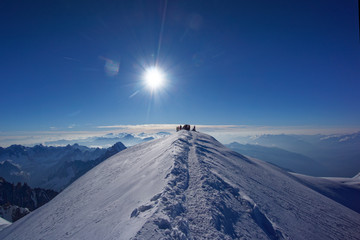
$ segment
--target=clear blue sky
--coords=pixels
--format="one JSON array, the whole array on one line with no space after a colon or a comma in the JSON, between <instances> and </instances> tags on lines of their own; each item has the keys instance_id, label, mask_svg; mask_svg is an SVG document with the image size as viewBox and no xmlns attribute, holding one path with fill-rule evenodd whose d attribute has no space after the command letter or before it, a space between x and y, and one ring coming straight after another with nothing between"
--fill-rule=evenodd
<instances>
[{"instance_id":1,"label":"clear blue sky","mask_svg":"<svg viewBox=\"0 0 360 240\"><path fill-rule=\"evenodd\" d=\"M290 126L295 125L360 126L360 51L357 0L341 1L321 0L309 1L208 1L128 1L19 1L5 0L0 2L0 131L35 130L47 130L51 127L62 128L72 126L80 130L100 125L161 123L234 124ZM153 95L143 85L142 79L144 67L153 65L155 61L166 72L167 84ZM106 71L105 64L120 68L112 74Z\"/></svg>"}]
</instances>

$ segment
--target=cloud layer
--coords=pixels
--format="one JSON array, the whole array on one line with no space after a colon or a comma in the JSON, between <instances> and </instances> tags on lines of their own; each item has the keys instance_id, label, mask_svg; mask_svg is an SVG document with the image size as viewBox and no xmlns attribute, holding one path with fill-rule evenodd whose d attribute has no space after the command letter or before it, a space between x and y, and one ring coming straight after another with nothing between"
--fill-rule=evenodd
<instances>
[{"instance_id":1,"label":"cloud layer","mask_svg":"<svg viewBox=\"0 0 360 240\"><path fill-rule=\"evenodd\" d=\"M46 142L59 140L63 139L70 140L82 139L90 137L99 137L111 133L131 133L138 134L143 132L146 133L167 132L174 133L176 128L177 124L146 124L142 125L110 125L98 126L85 131L76 131L69 127L66 131L61 131L54 127L51 127L50 131L13 132L0 132L0 146L5 147L15 144L32 145ZM256 136L266 134L302 134L306 135L321 134L327 135L332 134L339 134L352 133L360 130L359 128L338 128L334 127L330 128L302 126L262 126L240 125L196 125L197 130L203 132L207 133L213 136L223 143L228 143L232 141L236 141L239 137L252 136Z\"/></svg>"}]
</instances>

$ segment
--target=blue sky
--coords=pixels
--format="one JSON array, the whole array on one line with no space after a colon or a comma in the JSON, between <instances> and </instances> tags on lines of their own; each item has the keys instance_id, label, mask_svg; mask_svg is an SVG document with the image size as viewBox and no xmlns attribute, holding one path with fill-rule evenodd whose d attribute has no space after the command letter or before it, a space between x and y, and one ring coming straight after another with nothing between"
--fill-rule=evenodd
<instances>
[{"instance_id":1,"label":"blue sky","mask_svg":"<svg viewBox=\"0 0 360 240\"><path fill-rule=\"evenodd\" d=\"M223 125L309 126L348 128L353 127L358 128L360 121L360 50L357 1L254 1L0 1L0 82L0 132L25 131L70 130L75 131L95 129L99 126L130 124L168 124L181 123ZM154 93L144 86L143 75L145 70L156 63L166 73L166 85Z\"/></svg>"}]
</instances>

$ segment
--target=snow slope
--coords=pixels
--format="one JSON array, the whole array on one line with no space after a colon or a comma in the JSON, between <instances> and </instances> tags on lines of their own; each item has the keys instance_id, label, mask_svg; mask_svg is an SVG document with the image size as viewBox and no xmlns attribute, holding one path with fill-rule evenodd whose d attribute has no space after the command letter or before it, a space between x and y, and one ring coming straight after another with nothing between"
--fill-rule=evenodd
<instances>
[{"instance_id":1,"label":"snow slope","mask_svg":"<svg viewBox=\"0 0 360 240\"><path fill-rule=\"evenodd\" d=\"M324 178L308 176L296 173L292 173L300 182L318 192L338 202L359 213L360 213L360 174L359 174L352 178Z\"/></svg>"},{"instance_id":2,"label":"snow slope","mask_svg":"<svg viewBox=\"0 0 360 240\"><path fill-rule=\"evenodd\" d=\"M63 191L52 201L16 222L0 232L0 239L172 239L360 239L360 214L332 200L305 186L288 173L261 161L247 158L226 148L209 135L193 132L181 131L173 135L131 147L113 156L88 172Z\"/></svg>"}]
</instances>

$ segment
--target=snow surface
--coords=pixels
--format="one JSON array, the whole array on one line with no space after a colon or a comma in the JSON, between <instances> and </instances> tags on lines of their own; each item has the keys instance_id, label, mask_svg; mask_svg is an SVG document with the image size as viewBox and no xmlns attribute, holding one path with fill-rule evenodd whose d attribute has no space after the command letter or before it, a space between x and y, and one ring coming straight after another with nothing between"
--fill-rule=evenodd
<instances>
[{"instance_id":1,"label":"snow surface","mask_svg":"<svg viewBox=\"0 0 360 240\"><path fill-rule=\"evenodd\" d=\"M247 158L226 148L209 135L184 130L170 136L131 147L115 155L91 170L72 184L47 204L31 213L0 232L0 239L140 239L360 239L360 214L317 192L301 183L292 175L278 168L259 160Z\"/></svg>"}]
</instances>

